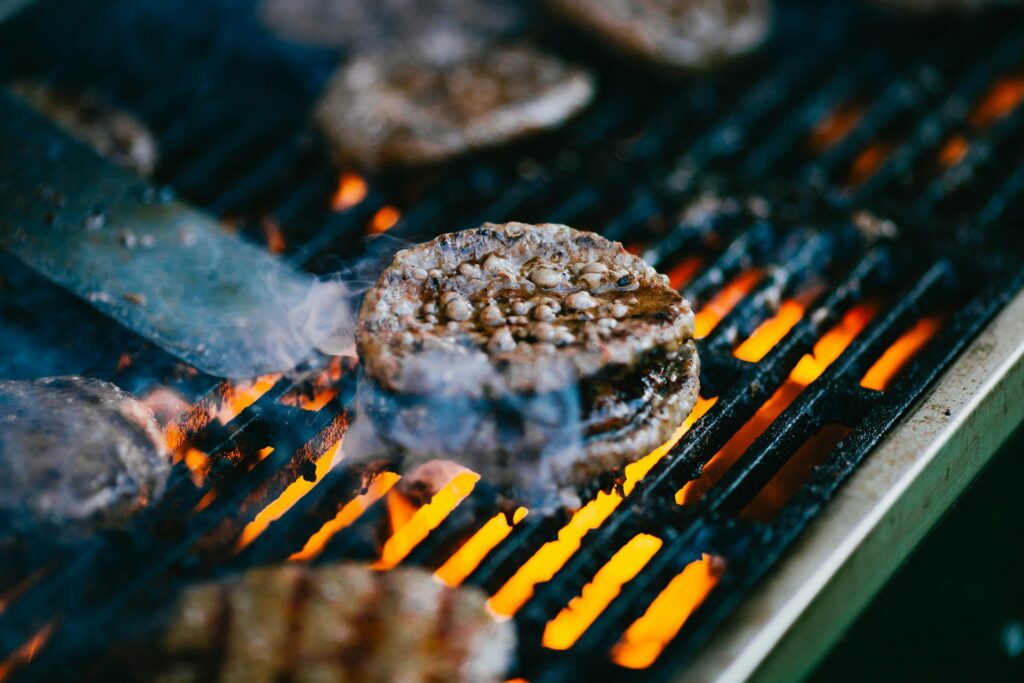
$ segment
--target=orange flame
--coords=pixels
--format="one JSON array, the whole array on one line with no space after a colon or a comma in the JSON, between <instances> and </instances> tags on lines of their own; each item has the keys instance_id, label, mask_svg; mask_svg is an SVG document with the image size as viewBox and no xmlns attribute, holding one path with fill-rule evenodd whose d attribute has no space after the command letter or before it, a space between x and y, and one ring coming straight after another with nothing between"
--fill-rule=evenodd
<instances>
[{"instance_id":1,"label":"orange flame","mask_svg":"<svg viewBox=\"0 0 1024 683\"><path fill-rule=\"evenodd\" d=\"M569 521L558 533L557 539L542 545L489 600L488 604L494 613L504 616L513 616L532 595L537 584L551 579L555 574L579 548L583 537L590 531L599 527L624 499L616 492L602 492L591 501L575 512ZM670 440L644 458L633 463L625 468L626 479L622 488L627 495L632 491L636 484L671 448L682 436L714 403L716 398L700 399L691 414Z\"/></svg>"},{"instance_id":2,"label":"orange flame","mask_svg":"<svg viewBox=\"0 0 1024 683\"><path fill-rule=\"evenodd\" d=\"M761 280L763 273L760 269L753 268L742 273L721 289L714 296L695 316L695 338L700 339L706 337L729 312L741 301L747 296L757 283Z\"/></svg>"},{"instance_id":3,"label":"orange flame","mask_svg":"<svg viewBox=\"0 0 1024 683\"><path fill-rule=\"evenodd\" d=\"M691 256L685 258L668 270L667 275L669 279L669 283L672 288L677 290L681 289L689 283L699 271L705 261L701 257L695 256Z\"/></svg>"},{"instance_id":4,"label":"orange flame","mask_svg":"<svg viewBox=\"0 0 1024 683\"><path fill-rule=\"evenodd\" d=\"M796 300L788 300L783 302L774 316L761 324L748 339L735 350L734 355L738 359L750 362L759 362L778 342L782 340L803 317L805 310L804 304Z\"/></svg>"},{"instance_id":5,"label":"orange flame","mask_svg":"<svg viewBox=\"0 0 1024 683\"><path fill-rule=\"evenodd\" d=\"M460 585L470 573L477 568L490 551L506 538L513 528L527 516L528 509L520 506L513 514L512 524L510 525L504 513L499 513L493 517L471 537L436 570L435 576L446 585L454 587Z\"/></svg>"},{"instance_id":6,"label":"orange flame","mask_svg":"<svg viewBox=\"0 0 1024 683\"><path fill-rule=\"evenodd\" d=\"M848 135L862 118L864 111L863 105L855 102L848 102L839 106L818 122L811 131L807 143L812 152L820 154L836 144Z\"/></svg>"},{"instance_id":7,"label":"orange flame","mask_svg":"<svg viewBox=\"0 0 1024 683\"><path fill-rule=\"evenodd\" d=\"M676 493L676 502L681 505L694 503L700 499L767 428L800 394L804 388L820 376L864 328L879 309L879 303L872 302L855 306L846 313L838 324L821 337L814 346L812 352L802 357L786 381L762 406L755 414L705 465L700 477L687 483Z\"/></svg>"},{"instance_id":8,"label":"orange flame","mask_svg":"<svg viewBox=\"0 0 1024 683\"><path fill-rule=\"evenodd\" d=\"M211 465L211 460L207 454L197 449L189 447L184 453L182 458L185 464L191 472L194 485L198 487L202 485L209 470Z\"/></svg>"},{"instance_id":9,"label":"orange flame","mask_svg":"<svg viewBox=\"0 0 1024 683\"><path fill-rule=\"evenodd\" d=\"M395 567L446 518L471 492L481 477L474 472L466 470L456 475L448 484L434 495L430 502L418 509L404 524L397 528L385 543L380 558L373 566L377 569L389 569Z\"/></svg>"},{"instance_id":10,"label":"orange flame","mask_svg":"<svg viewBox=\"0 0 1024 683\"><path fill-rule=\"evenodd\" d=\"M220 407L212 416L225 425L236 417L243 411L254 403L275 385L281 377L281 373L272 373L258 377L254 380L249 380L227 385Z\"/></svg>"},{"instance_id":11,"label":"orange flame","mask_svg":"<svg viewBox=\"0 0 1024 683\"><path fill-rule=\"evenodd\" d=\"M947 315L940 314L926 317L920 320L909 330L897 339L879 358L866 373L860 383L862 387L883 392L902 369L942 328L948 319Z\"/></svg>"},{"instance_id":12,"label":"orange flame","mask_svg":"<svg viewBox=\"0 0 1024 683\"><path fill-rule=\"evenodd\" d=\"M286 241L279 225L271 216L265 216L261 222L266 244L269 251L274 254L282 254L286 249Z\"/></svg>"},{"instance_id":13,"label":"orange flame","mask_svg":"<svg viewBox=\"0 0 1024 683\"><path fill-rule=\"evenodd\" d=\"M367 185L364 179L356 173L350 172L344 172L339 179L338 185L331 199L331 207L333 211L338 212L344 211L362 202L367 194Z\"/></svg>"},{"instance_id":14,"label":"orange flame","mask_svg":"<svg viewBox=\"0 0 1024 683\"><path fill-rule=\"evenodd\" d=\"M341 453L341 443L340 439L322 456L317 461L315 467L315 478L313 482L300 477L292 483L273 501L257 514L255 518L243 529L236 546L236 552L246 547L269 527L271 523L277 520L318 484L331 469Z\"/></svg>"},{"instance_id":15,"label":"orange flame","mask_svg":"<svg viewBox=\"0 0 1024 683\"><path fill-rule=\"evenodd\" d=\"M371 233L378 234L388 231L397 223L401 216L400 212L393 206L387 205L380 208L375 214L371 220L369 228Z\"/></svg>"},{"instance_id":16,"label":"orange flame","mask_svg":"<svg viewBox=\"0 0 1024 683\"><path fill-rule=\"evenodd\" d=\"M14 671L33 660L38 653L46 644L55 626L56 621L52 621L38 631L6 660L0 663L0 682L7 680Z\"/></svg>"},{"instance_id":17,"label":"orange flame","mask_svg":"<svg viewBox=\"0 0 1024 683\"><path fill-rule=\"evenodd\" d=\"M655 599L644 614L630 626L612 652L612 660L620 666L633 669L642 669L650 666L679 631L689 617L703 602L717 584L724 572L724 562L719 558L705 554L700 559L688 564Z\"/></svg>"},{"instance_id":18,"label":"orange flame","mask_svg":"<svg viewBox=\"0 0 1024 683\"><path fill-rule=\"evenodd\" d=\"M339 532L353 523L372 505L385 495L400 478L397 474L390 472L380 472L372 481L365 492L346 503L339 511L336 516L327 522L315 533L309 538L303 548L289 556L290 561L306 561L320 554L332 538Z\"/></svg>"},{"instance_id":19,"label":"orange flame","mask_svg":"<svg viewBox=\"0 0 1024 683\"><path fill-rule=\"evenodd\" d=\"M990 89L977 104L969 116L969 123L976 129L982 129L1013 112L1024 99L1024 75L1013 74L1004 76L996 80Z\"/></svg>"},{"instance_id":20,"label":"orange flame","mask_svg":"<svg viewBox=\"0 0 1024 683\"><path fill-rule=\"evenodd\" d=\"M848 187L858 187L866 181L878 170L888 157L890 152L890 146L882 142L875 142L864 149L853 161L846 183Z\"/></svg>"},{"instance_id":21,"label":"orange flame","mask_svg":"<svg viewBox=\"0 0 1024 683\"><path fill-rule=\"evenodd\" d=\"M740 514L745 518L765 522L770 522L810 477L814 469L823 463L833 451L838 443L853 430L837 423L824 426L819 432L811 437L795 452L743 509Z\"/></svg>"},{"instance_id":22,"label":"orange flame","mask_svg":"<svg viewBox=\"0 0 1024 683\"><path fill-rule=\"evenodd\" d=\"M542 643L546 647L558 650L565 650L571 647L604 610L620 593L623 585L634 578L658 551L662 544L662 539L646 534L638 534L619 550L595 575L592 581L584 587L580 596L575 598L553 619L545 627Z\"/></svg>"},{"instance_id":23,"label":"orange flame","mask_svg":"<svg viewBox=\"0 0 1024 683\"><path fill-rule=\"evenodd\" d=\"M966 154L969 148L969 142L963 135L953 135L939 151L938 160L941 166L948 168L957 164Z\"/></svg>"}]
</instances>

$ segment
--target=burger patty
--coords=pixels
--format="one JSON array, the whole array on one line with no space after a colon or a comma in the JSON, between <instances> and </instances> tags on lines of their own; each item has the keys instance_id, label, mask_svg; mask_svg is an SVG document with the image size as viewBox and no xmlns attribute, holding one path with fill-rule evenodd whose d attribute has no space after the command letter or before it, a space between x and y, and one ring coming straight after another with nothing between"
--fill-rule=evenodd
<instances>
[{"instance_id":1,"label":"burger patty","mask_svg":"<svg viewBox=\"0 0 1024 683\"><path fill-rule=\"evenodd\" d=\"M515 649L515 633L512 623L495 621L486 609L486 595L472 587L454 589L443 586L426 570L402 567L389 572L377 572L356 564L335 564L313 568L291 565L251 570L244 575L186 589L177 601L161 640L160 655L165 659L162 680L187 681L268 681L283 680L364 681L368 683L409 683L435 681L484 683L501 680Z\"/></svg>"},{"instance_id":2,"label":"burger patty","mask_svg":"<svg viewBox=\"0 0 1024 683\"><path fill-rule=\"evenodd\" d=\"M496 483L531 484L537 477L527 461L546 467L557 484L581 484L606 469L632 461L664 442L690 412L697 398L699 363L692 341L694 319L689 303L667 285L666 278L614 242L561 225L508 223L443 235L430 242L398 253L364 300L357 329L357 344L368 381L360 404L380 427L381 436L415 453L459 459ZM578 427L583 452L541 463L542 449L567 427Z\"/></svg>"},{"instance_id":3,"label":"burger patty","mask_svg":"<svg viewBox=\"0 0 1024 683\"><path fill-rule=\"evenodd\" d=\"M659 66L683 70L699 70L717 65L751 51L762 43L770 30L771 8L769 0L544 0L553 11L603 40L620 52Z\"/></svg>"},{"instance_id":4,"label":"burger patty","mask_svg":"<svg viewBox=\"0 0 1024 683\"><path fill-rule=\"evenodd\" d=\"M359 56L341 66L329 82L315 113L316 122L342 162L351 162L370 169L433 163L474 150L497 146L521 137L560 125L584 107L592 99L595 88L589 72L525 45L494 45L485 50L449 51L442 49L433 55L421 50L398 50Z\"/></svg>"},{"instance_id":5,"label":"burger patty","mask_svg":"<svg viewBox=\"0 0 1024 683\"><path fill-rule=\"evenodd\" d=\"M87 91L81 92L70 92L58 91L43 83L32 81L22 81L11 85L11 91L32 107L52 120L72 136L89 145L100 155L143 176L148 176L154 171L159 157L157 144L152 134L135 116L111 106L95 93Z\"/></svg>"},{"instance_id":6,"label":"burger patty","mask_svg":"<svg viewBox=\"0 0 1024 683\"><path fill-rule=\"evenodd\" d=\"M341 48L358 53L408 48L410 42L429 41L445 36L450 40L475 41L517 33L523 29L525 22L523 3L515 0L343 0L262 0L258 12L263 23L280 36L301 43Z\"/></svg>"},{"instance_id":7,"label":"burger patty","mask_svg":"<svg viewBox=\"0 0 1024 683\"><path fill-rule=\"evenodd\" d=\"M112 384L98 380L68 376L29 381L0 381L0 503L0 514L7 522L0 536L45 532L48 538L70 541L101 529L119 527L137 511L161 494L170 470L163 437L151 411Z\"/></svg>"}]
</instances>

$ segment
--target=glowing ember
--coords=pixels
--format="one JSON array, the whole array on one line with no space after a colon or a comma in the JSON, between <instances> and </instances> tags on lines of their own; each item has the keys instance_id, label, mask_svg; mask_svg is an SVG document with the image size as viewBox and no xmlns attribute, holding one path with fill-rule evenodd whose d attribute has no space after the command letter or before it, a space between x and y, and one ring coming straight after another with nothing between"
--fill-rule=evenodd
<instances>
[{"instance_id":1,"label":"glowing ember","mask_svg":"<svg viewBox=\"0 0 1024 683\"><path fill-rule=\"evenodd\" d=\"M601 492L591 501L575 512L567 524L559 530L557 539L545 544L519 568L516 573L489 599L488 604L494 613L504 616L513 616L532 595L537 584L550 580L579 548L583 537L590 531L599 527L624 499L617 492ZM627 495L632 491L638 481L661 459L692 425L713 405L716 399L700 399L691 414L670 440L647 456L625 467L626 479L622 488Z\"/></svg>"},{"instance_id":2,"label":"glowing ember","mask_svg":"<svg viewBox=\"0 0 1024 683\"><path fill-rule=\"evenodd\" d=\"M203 496L193 509L193 512L200 512L208 507L217 497L217 492L214 490L208 490Z\"/></svg>"},{"instance_id":3,"label":"glowing ember","mask_svg":"<svg viewBox=\"0 0 1024 683\"><path fill-rule=\"evenodd\" d=\"M436 577L448 586L459 586L471 572L480 564L490 551L508 536L514 526L527 516L528 510L520 506L513 515L512 525L509 524L505 514L501 513L494 516L458 549L435 573Z\"/></svg>"},{"instance_id":4,"label":"glowing ember","mask_svg":"<svg viewBox=\"0 0 1024 683\"><path fill-rule=\"evenodd\" d=\"M919 320L912 328L897 339L872 366L864 376L861 382L862 387L879 391L886 389L891 382L908 362L942 329L948 319L947 315L933 315Z\"/></svg>"},{"instance_id":5,"label":"glowing ember","mask_svg":"<svg viewBox=\"0 0 1024 683\"><path fill-rule=\"evenodd\" d=\"M348 209L358 204L364 200L367 194L367 185L364 179L356 173L350 172L344 172L341 177L331 200L331 207L333 211L340 212Z\"/></svg>"},{"instance_id":6,"label":"glowing ember","mask_svg":"<svg viewBox=\"0 0 1024 683\"><path fill-rule=\"evenodd\" d=\"M274 254L282 254L286 249L286 242L282 230L276 221L271 216L265 216L261 222L262 227L266 244L269 251Z\"/></svg>"},{"instance_id":7,"label":"glowing ember","mask_svg":"<svg viewBox=\"0 0 1024 683\"><path fill-rule=\"evenodd\" d=\"M815 380L842 352L864 328L879 309L878 303L869 303L856 306L849 310L837 325L826 333L816 342L811 353L802 357L786 381L762 406L755 414L705 465L700 477L687 483L676 495L676 502L681 505L694 503L702 497L785 409L798 397L805 387Z\"/></svg>"},{"instance_id":8,"label":"glowing ember","mask_svg":"<svg viewBox=\"0 0 1024 683\"><path fill-rule=\"evenodd\" d=\"M55 626L55 622L50 622L38 631L18 649L12 653L8 659L0 663L0 682L7 680L13 672L22 666L32 661L48 640Z\"/></svg>"},{"instance_id":9,"label":"glowing ember","mask_svg":"<svg viewBox=\"0 0 1024 683\"><path fill-rule=\"evenodd\" d=\"M718 582L724 571L724 562L718 558L704 554L701 559L690 563L669 584L658 596L643 615L632 624L612 651L612 660L620 666L633 669L647 668L655 661L665 647L678 632L689 617L702 603Z\"/></svg>"},{"instance_id":10,"label":"glowing ember","mask_svg":"<svg viewBox=\"0 0 1024 683\"><path fill-rule=\"evenodd\" d=\"M1004 76L996 80L992 87L978 103L970 114L969 121L974 128L981 129L990 125L1013 112L1024 99L1024 76L1015 74Z\"/></svg>"},{"instance_id":11,"label":"glowing ember","mask_svg":"<svg viewBox=\"0 0 1024 683\"><path fill-rule=\"evenodd\" d=\"M810 477L816 467L824 463L839 442L853 430L843 425L830 424L825 426L816 434L811 437L794 453L757 494L741 511L741 517L769 523Z\"/></svg>"},{"instance_id":12,"label":"glowing ember","mask_svg":"<svg viewBox=\"0 0 1024 683\"><path fill-rule=\"evenodd\" d=\"M401 527L397 528L392 535L385 543L380 558L373 566L378 569L389 569L397 565L451 513L465 497L469 495L481 476L468 470L460 473L434 496L429 503L418 509Z\"/></svg>"},{"instance_id":13,"label":"glowing ember","mask_svg":"<svg viewBox=\"0 0 1024 683\"><path fill-rule=\"evenodd\" d=\"M319 530L308 539L304 547L299 551L292 554L288 559L294 561L303 561L311 559L319 555L333 537L339 532L353 523L372 505L385 495L400 478L397 474L390 472L382 472L374 478L365 492L345 504L334 518L325 523Z\"/></svg>"},{"instance_id":14,"label":"glowing ember","mask_svg":"<svg viewBox=\"0 0 1024 683\"><path fill-rule=\"evenodd\" d=\"M338 442L316 461L314 481L309 481L301 477L288 486L277 498L257 514L255 518L244 528L240 536L236 547L236 551L243 549L268 528L270 524L286 513L289 509L318 484L334 465L341 452L341 441Z\"/></svg>"},{"instance_id":15,"label":"glowing ember","mask_svg":"<svg viewBox=\"0 0 1024 683\"><path fill-rule=\"evenodd\" d=\"M748 339L735 350L734 355L738 359L750 362L759 362L780 341L786 336L789 332L802 318L806 307L801 302L794 300L788 300L783 302L774 316L761 324Z\"/></svg>"},{"instance_id":16,"label":"glowing ember","mask_svg":"<svg viewBox=\"0 0 1024 683\"><path fill-rule=\"evenodd\" d=\"M704 262L702 258L696 256L692 256L683 259L678 263L668 270L667 274L669 279L670 286L677 290L681 289L689 283L699 271Z\"/></svg>"},{"instance_id":17,"label":"glowing ember","mask_svg":"<svg viewBox=\"0 0 1024 683\"><path fill-rule=\"evenodd\" d=\"M302 384L290 390L279 398L279 403L295 406L314 413L325 407L337 394L336 384L342 376L342 366L340 357L336 356L331 358L326 369L317 375L310 386Z\"/></svg>"},{"instance_id":18,"label":"glowing ember","mask_svg":"<svg viewBox=\"0 0 1024 683\"><path fill-rule=\"evenodd\" d=\"M963 135L953 135L939 151L938 159L940 164L944 167L948 168L957 164L966 154L969 148L969 142Z\"/></svg>"},{"instance_id":19,"label":"glowing ember","mask_svg":"<svg viewBox=\"0 0 1024 683\"><path fill-rule=\"evenodd\" d=\"M623 491L626 495L630 494L640 480L662 459L697 420L704 416L717 401L717 397L706 399L699 396L696 403L690 414L683 423L670 438L667 442L642 458L625 466L624 473Z\"/></svg>"},{"instance_id":20,"label":"glowing ember","mask_svg":"<svg viewBox=\"0 0 1024 683\"><path fill-rule=\"evenodd\" d=\"M236 417L243 411L254 403L263 395L272 388L281 377L281 373L273 373L251 380L226 385L220 407L212 416L225 425Z\"/></svg>"},{"instance_id":21,"label":"glowing ember","mask_svg":"<svg viewBox=\"0 0 1024 683\"><path fill-rule=\"evenodd\" d=\"M706 337L718 324L738 303L744 299L761 279L763 274L761 270L754 268L746 271L738 276L719 291L715 295L695 316L695 338L700 339Z\"/></svg>"},{"instance_id":22,"label":"glowing ember","mask_svg":"<svg viewBox=\"0 0 1024 683\"><path fill-rule=\"evenodd\" d=\"M370 232L377 234L385 232L393 227L399 221L401 214L394 206L382 206L375 214L371 220L369 227Z\"/></svg>"},{"instance_id":23,"label":"glowing ember","mask_svg":"<svg viewBox=\"0 0 1024 683\"><path fill-rule=\"evenodd\" d=\"M623 585L634 578L662 546L662 539L646 534L638 534L619 550L595 575L592 581L584 587L580 596L570 601L569 605L547 624L543 634L543 646L561 651L570 648L619 594Z\"/></svg>"},{"instance_id":24,"label":"glowing ember","mask_svg":"<svg viewBox=\"0 0 1024 683\"><path fill-rule=\"evenodd\" d=\"M863 105L854 102L850 102L839 106L831 112L814 126L808 139L808 146L814 153L821 153L832 147L848 135L862 118L864 111Z\"/></svg>"},{"instance_id":25,"label":"glowing ember","mask_svg":"<svg viewBox=\"0 0 1024 683\"><path fill-rule=\"evenodd\" d=\"M192 474L193 483L197 487L201 486L210 467L211 463L209 456L205 453L194 448L188 448L184 453L182 459Z\"/></svg>"},{"instance_id":26,"label":"glowing ember","mask_svg":"<svg viewBox=\"0 0 1024 683\"><path fill-rule=\"evenodd\" d=\"M876 142L864 149L853 161L846 183L848 187L855 187L859 186L869 179L881 166L889 156L890 146L881 142Z\"/></svg>"}]
</instances>

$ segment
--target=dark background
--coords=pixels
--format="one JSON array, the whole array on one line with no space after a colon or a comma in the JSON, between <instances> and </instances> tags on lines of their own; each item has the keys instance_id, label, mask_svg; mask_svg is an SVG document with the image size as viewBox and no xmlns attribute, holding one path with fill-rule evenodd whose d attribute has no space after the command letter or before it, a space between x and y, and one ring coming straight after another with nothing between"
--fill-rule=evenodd
<instances>
[{"instance_id":1,"label":"dark background","mask_svg":"<svg viewBox=\"0 0 1024 683\"><path fill-rule=\"evenodd\" d=\"M1024 475L1024 428L1018 430L866 609L809 679L809 683L900 681L1024 681Z\"/></svg>"}]
</instances>

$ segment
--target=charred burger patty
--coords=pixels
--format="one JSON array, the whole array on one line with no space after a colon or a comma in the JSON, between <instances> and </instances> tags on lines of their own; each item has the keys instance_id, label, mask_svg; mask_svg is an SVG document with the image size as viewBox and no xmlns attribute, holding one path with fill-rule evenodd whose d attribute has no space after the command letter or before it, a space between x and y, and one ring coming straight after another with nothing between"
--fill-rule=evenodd
<instances>
[{"instance_id":1,"label":"charred burger patty","mask_svg":"<svg viewBox=\"0 0 1024 683\"><path fill-rule=\"evenodd\" d=\"M754 49L763 42L770 28L771 8L769 0L546 0L546 4L554 11L580 27L602 39L618 51L659 66L686 71L707 68L730 60Z\"/></svg>"},{"instance_id":2,"label":"charred burger patty","mask_svg":"<svg viewBox=\"0 0 1024 683\"><path fill-rule=\"evenodd\" d=\"M209 680L213 671L224 681L269 681L273 680L394 682L415 681L440 681L482 683L501 680L514 651L515 635L513 624L496 622L488 613L483 592L473 587L447 588L435 580L430 572L407 567L381 573L356 564L335 564L312 569L293 565L251 570L244 575L186 588L169 616L159 651L166 674L161 680L190 681Z\"/></svg>"},{"instance_id":3,"label":"charred burger patty","mask_svg":"<svg viewBox=\"0 0 1024 683\"><path fill-rule=\"evenodd\" d=\"M30 381L0 381L0 494L0 517L8 521L0 541L10 533L21 534L45 531L49 538L73 540L100 529L120 527L136 511L160 495L170 470L161 432L151 411L112 384L98 380L69 376Z\"/></svg>"},{"instance_id":4,"label":"charred burger patty","mask_svg":"<svg viewBox=\"0 0 1024 683\"><path fill-rule=\"evenodd\" d=\"M617 243L561 225L508 223L443 235L430 242L400 252L367 295L359 317L357 344L370 386L365 407L384 438L414 453L449 456L490 477L493 483L570 485L587 483L602 472L641 457L667 440L694 407L699 383L699 363L692 339L694 320L689 303L668 286L665 278ZM569 457L542 458L543 452L567 427L577 427L581 447ZM548 470L539 475L530 458Z\"/></svg>"},{"instance_id":5,"label":"charred burger patty","mask_svg":"<svg viewBox=\"0 0 1024 683\"><path fill-rule=\"evenodd\" d=\"M373 169L391 166L408 166L437 162L471 151L497 146L526 135L558 126L583 108L594 95L594 84L588 72L527 45L494 45L481 52L473 50L434 55L420 50L403 50L359 56L342 66L329 83L315 113L317 123L340 160Z\"/></svg>"}]
</instances>

